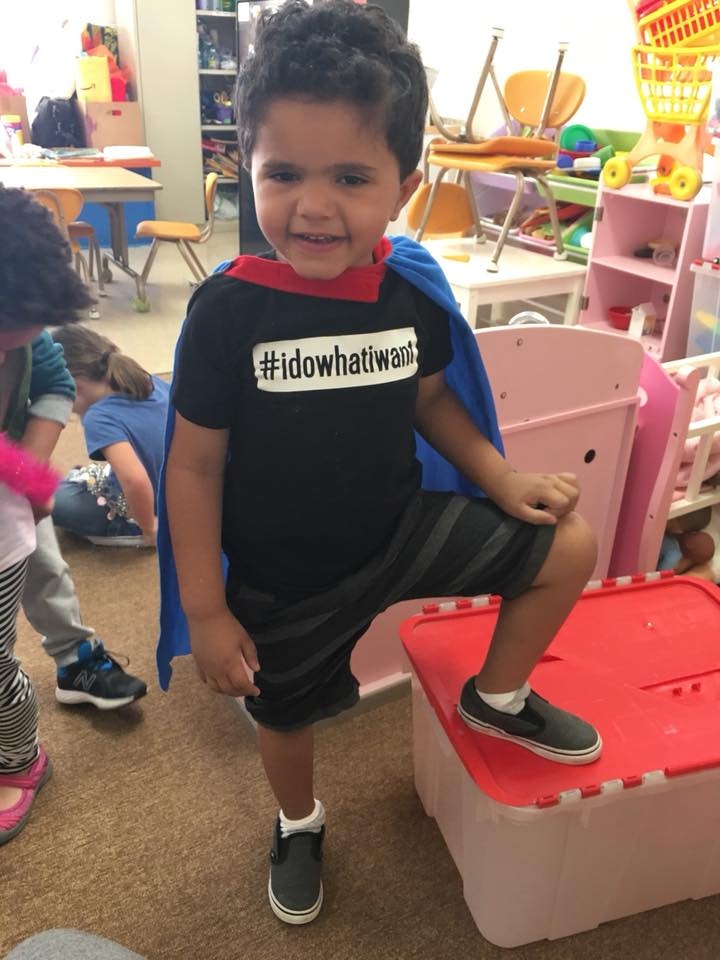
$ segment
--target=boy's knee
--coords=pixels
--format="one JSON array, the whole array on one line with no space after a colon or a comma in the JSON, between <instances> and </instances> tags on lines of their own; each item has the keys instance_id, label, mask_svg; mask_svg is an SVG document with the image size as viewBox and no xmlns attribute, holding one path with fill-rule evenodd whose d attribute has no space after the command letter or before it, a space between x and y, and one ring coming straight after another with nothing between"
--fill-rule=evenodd
<instances>
[{"instance_id":1,"label":"boy's knee","mask_svg":"<svg viewBox=\"0 0 720 960\"><path fill-rule=\"evenodd\" d=\"M566 570L571 570L577 573L578 577L588 579L594 569L597 559L597 539L590 525L577 512L572 512L559 519L557 524L551 556L563 565Z\"/></svg>"}]
</instances>

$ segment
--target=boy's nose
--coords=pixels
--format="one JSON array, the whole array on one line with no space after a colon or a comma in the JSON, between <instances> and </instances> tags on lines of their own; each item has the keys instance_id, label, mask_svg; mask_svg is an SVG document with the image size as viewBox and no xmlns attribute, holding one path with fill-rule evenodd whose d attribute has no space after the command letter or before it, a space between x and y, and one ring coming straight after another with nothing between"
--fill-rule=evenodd
<instances>
[{"instance_id":1,"label":"boy's nose","mask_svg":"<svg viewBox=\"0 0 720 960\"><path fill-rule=\"evenodd\" d=\"M308 185L302 192L299 198L297 206L297 213L301 216L308 218L327 218L333 215L334 210L334 206L331 198L327 190L321 187L312 187Z\"/></svg>"}]
</instances>

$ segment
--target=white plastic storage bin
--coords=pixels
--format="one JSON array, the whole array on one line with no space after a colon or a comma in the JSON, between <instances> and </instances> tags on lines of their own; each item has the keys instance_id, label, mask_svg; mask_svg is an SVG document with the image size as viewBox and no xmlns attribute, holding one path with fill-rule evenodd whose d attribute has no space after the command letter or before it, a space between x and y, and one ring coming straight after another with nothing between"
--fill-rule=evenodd
<instances>
[{"instance_id":1,"label":"white plastic storage bin","mask_svg":"<svg viewBox=\"0 0 720 960\"><path fill-rule=\"evenodd\" d=\"M713 142L715 146L715 153L712 162L712 180L710 196L710 201L702 251L702 259L711 261L720 256L720 150L718 146L720 139L715 138Z\"/></svg>"},{"instance_id":2,"label":"white plastic storage bin","mask_svg":"<svg viewBox=\"0 0 720 960\"><path fill-rule=\"evenodd\" d=\"M687 356L695 356L720 350L720 264L697 260L691 264L690 268L694 275L694 291L688 331Z\"/></svg>"},{"instance_id":3,"label":"white plastic storage bin","mask_svg":"<svg viewBox=\"0 0 720 960\"><path fill-rule=\"evenodd\" d=\"M480 666L495 623L497 604L484 598L437 606L403 625L403 641L412 665L415 784L426 812L435 818L462 877L465 900L482 935L497 946L512 947L546 938L555 939L597 927L600 923L686 899L720 893L720 638L720 591L700 580L663 578L650 582L631 577L588 590L531 678L535 690L598 725L604 740L604 756L589 766L573 767L550 763L516 746L469 730L456 714L456 701L464 680Z\"/></svg>"}]
</instances>

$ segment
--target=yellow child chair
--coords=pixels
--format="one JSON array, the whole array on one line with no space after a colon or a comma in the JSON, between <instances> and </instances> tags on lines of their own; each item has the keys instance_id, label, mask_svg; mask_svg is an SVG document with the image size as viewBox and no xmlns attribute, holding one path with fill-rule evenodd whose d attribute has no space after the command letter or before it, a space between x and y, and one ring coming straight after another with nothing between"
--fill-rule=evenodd
<instances>
[{"instance_id":1,"label":"yellow child chair","mask_svg":"<svg viewBox=\"0 0 720 960\"><path fill-rule=\"evenodd\" d=\"M204 228L200 228L194 224L185 222L152 220L139 222L136 229L136 237L151 237L153 242L141 275L142 285L146 282L161 242L174 243L188 266L196 281L200 282L209 275L191 245L206 243L212 234L214 225L214 207L217 184L219 177L217 173L209 173L205 180L205 201L208 218Z\"/></svg>"},{"instance_id":2,"label":"yellow child chair","mask_svg":"<svg viewBox=\"0 0 720 960\"><path fill-rule=\"evenodd\" d=\"M40 189L31 191L35 200L49 210L61 232L69 244L74 260L75 269L87 284L97 271L98 296L105 296L101 253L94 227L86 222L77 220L83 206L83 197L80 191L69 187L51 190ZM79 243L80 238L88 241L89 256L89 265L83 254ZM100 312L95 304L89 311L89 319L100 319Z\"/></svg>"},{"instance_id":3,"label":"yellow child chair","mask_svg":"<svg viewBox=\"0 0 720 960\"><path fill-rule=\"evenodd\" d=\"M546 197L556 245L556 258L565 259L556 203L544 174L555 167L558 144L546 134L549 129L558 130L575 114L584 99L585 83L578 75L560 73L567 45L560 44L554 71L524 71L510 75L501 93L492 61L503 31L495 30L464 128L458 135L450 132L439 117L431 100L430 110L433 123L445 139L432 141L427 148L425 160L425 182L413 199L408 216L409 222L417 223L415 239L421 240L428 225L432 227L435 203L444 196L456 202L449 189L458 186L442 183L449 169L463 175L474 218L475 235L480 243L485 239L474 203L469 177L472 172L511 173L517 178L515 191L487 269L497 273L498 262L521 201L527 176L532 177ZM508 130L512 130L515 122L520 126L521 135L506 135L485 139L474 136L473 124L485 84L489 77L495 88ZM439 167L434 183L429 182L429 166ZM467 211L459 218L467 227Z\"/></svg>"}]
</instances>

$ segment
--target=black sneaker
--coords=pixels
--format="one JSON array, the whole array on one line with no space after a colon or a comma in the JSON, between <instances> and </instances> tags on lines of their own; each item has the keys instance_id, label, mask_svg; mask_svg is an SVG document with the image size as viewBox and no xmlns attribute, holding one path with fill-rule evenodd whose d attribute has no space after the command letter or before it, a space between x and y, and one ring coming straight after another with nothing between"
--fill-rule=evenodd
<instances>
[{"instance_id":1,"label":"black sneaker","mask_svg":"<svg viewBox=\"0 0 720 960\"><path fill-rule=\"evenodd\" d=\"M490 736L507 740L527 749L547 759L560 763L577 765L591 763L601 755L602 741L598 731L588 723L575 715L553 706L544 699L531 691L520 714L512 715L498 711L486 704L478 694L475 687L475 677L471 677L463 687L458 712L468 726Z\"/></svg>"},{"instance_id":2,"label":"black sneaker","mask_svg":"<svg viewBox=\"0 0 720 960\"><path fill-rule=\"evenodd\" d=\"M107 654L102 643L98 643L93 647L89 641L83 641L78 650L79 661L57 669L56 699L61 703L69 705L89 703L102 710L110 710L126 706L146 694L147 688L143 681L126 673L117 661Z\"/></svg>"},{"instance_id":3,"label":"black sneaker","mask_svg":"<svg viewBox=\"0 0 720 960\"><path fill-rule=\"evenodd\" d=\"M271 908L278 918L289 924L305 924L315 919L320 912L323 900L323 890L321 878L322 847L325 833L325 826L318 832L296 832L286 838L282 837L279 816L275 825L272 849L270 855L271 864L268 891Z\"/></svg>"}]
</instances>

